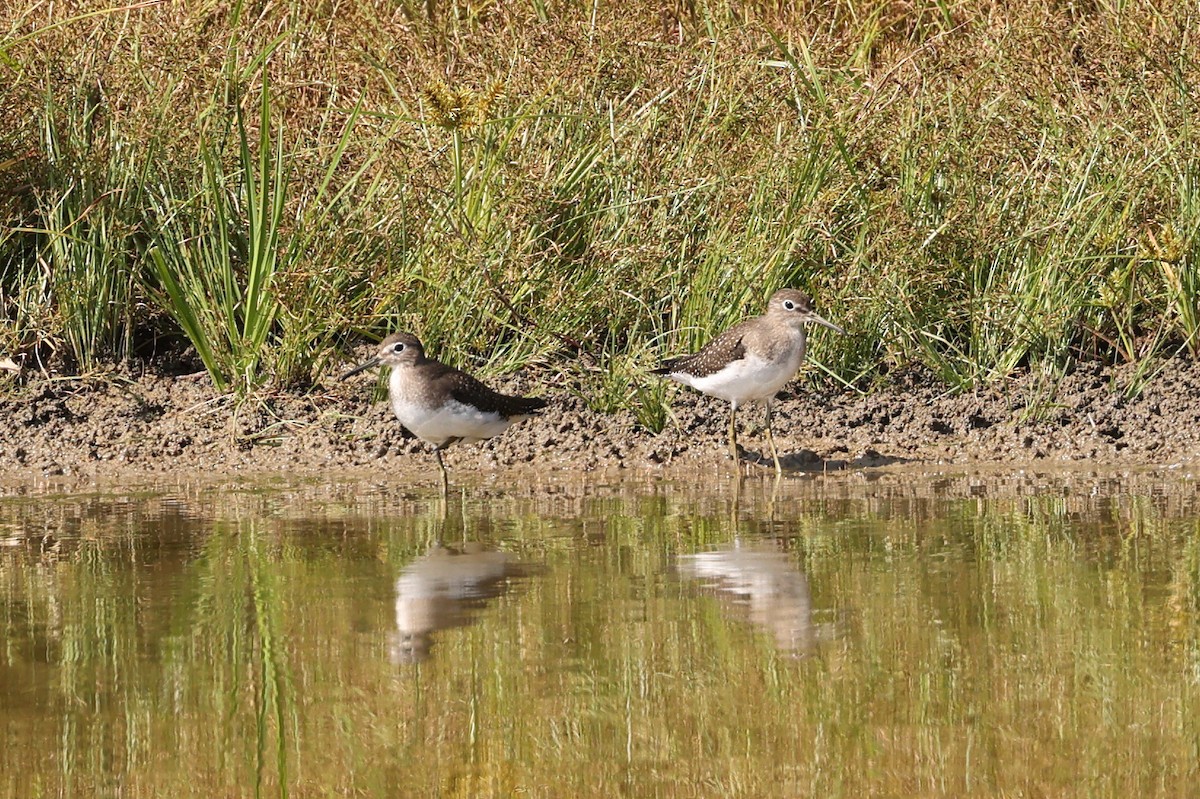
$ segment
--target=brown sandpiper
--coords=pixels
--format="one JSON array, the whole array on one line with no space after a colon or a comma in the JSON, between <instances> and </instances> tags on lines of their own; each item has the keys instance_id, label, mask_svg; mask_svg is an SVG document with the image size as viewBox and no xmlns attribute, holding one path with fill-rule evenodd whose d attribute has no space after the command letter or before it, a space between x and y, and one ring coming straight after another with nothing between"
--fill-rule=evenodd
<instances>
[{"instance_id":1,"label":"brown sandpiper","mask_svg":"<svg viewBox=\"0 0 1200 799\"><path fill-rule=\"evenodd\" d=\"M730 402L729 442L735 465L739 460L736 438L736 412L740 406L753 402L762 402L765 406L767 435L777 475L782 469L772 432L772 402L779 391L798 371L806 353L806 325L816 323L842 334L845 330L815 313L810 295L795 289L781 289L769 299L766 314L743 321L720 334L696 353L666 360L653 373L670 377L703 393Z\"/></svg>"},{"instance_id":2,"label":"brown sandpiper","mask_svg":"<svg viewBox=\"0 0 1200 799\"><path fill-rule=\"evenodd\" d=\"M499 435L515 422L532 415L547 405L547 400L535 397L509 396L496 392L465 372L426 356L421 342L411 333L399 332L386 337L380 344L375 357L343 374L341 380L376 366L390 367L389 398L393 412L402 425L419 439L433 445L437 462L441 471L443 493L447 489L448 478L441 452L453 443L473 443Z\"/></svg>"}]
</instances>

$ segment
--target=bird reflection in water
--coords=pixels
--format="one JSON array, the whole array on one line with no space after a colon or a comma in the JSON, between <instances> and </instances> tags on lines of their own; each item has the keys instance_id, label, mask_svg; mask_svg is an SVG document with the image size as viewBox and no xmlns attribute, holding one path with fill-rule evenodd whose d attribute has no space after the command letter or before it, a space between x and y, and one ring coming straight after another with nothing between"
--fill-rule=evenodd
<instances>
[{"instance_id":1,"label":"bird reflection in water","mask_svg":"<svg viewBox=\"0 0 1200 799\"><path fill-rule=\"evenodd\" d=\"M436 545L404 568L396 581L396 632L391 648L391 660L397 664L423 661L429 657L434 633L450 628L470 625L489 600L502 596L509 590L511 579L528 574L528 569L507 552L487 549L479 542L468 542L457 548Z\"/></svg>"},{"instance_id":2,"label":"bird reflection in water","mask_svg":"<svg viewBox=\"0 0 1200 799\"><path fill-rule=\"evenodd\" d=\"M727 548L678 557L678 569L680 576L700 581L723 599L727 613L732 617L745 619L769 633L779 651L799 657L812 654L820 640L833 637L833 624L814 624L810 589L807 577L778 546L765 542L747 543L735 542Z\"/></svg>"}]
</instances>

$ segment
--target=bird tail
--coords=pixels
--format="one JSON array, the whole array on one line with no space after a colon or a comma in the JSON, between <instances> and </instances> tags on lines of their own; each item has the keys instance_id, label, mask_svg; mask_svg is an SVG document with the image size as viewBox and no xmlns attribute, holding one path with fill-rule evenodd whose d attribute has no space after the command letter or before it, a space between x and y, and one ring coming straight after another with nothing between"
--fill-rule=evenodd
<instances>
[{"instance_id":1,"label":"bird tail","mask_svg":"<svg viewBox=\"0 0 1200 799\"><path fill-rule=\"evenodd\" d=\"M518 414L531 414L546 407L549 403L546 399L539 397L522 397L516 398L515 409Z\"/></svg>"}]
</instances>

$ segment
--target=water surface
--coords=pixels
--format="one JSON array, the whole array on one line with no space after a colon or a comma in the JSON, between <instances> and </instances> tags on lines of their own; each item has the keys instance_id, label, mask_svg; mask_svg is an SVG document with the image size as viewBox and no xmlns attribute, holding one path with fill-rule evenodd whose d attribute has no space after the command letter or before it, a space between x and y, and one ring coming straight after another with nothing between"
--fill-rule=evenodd
<instances>
[{"instance_id":1,"label":"water surface","mask_svg":"<svg viewBox=\"0 0 1200 799\"><path fill-rule=\"evenodd\" d=\"M0 794L16 796L798 796L1191 796L1200 782L1200 501L1195 480L1178 474L935 475L901 472L745 482L660 481L635 474L573 483L509 480L471 486L447 502L419 487L366 481L265 480L252 486L167 484L133 489L0 488Z\"/></svg>"}]
</instances>

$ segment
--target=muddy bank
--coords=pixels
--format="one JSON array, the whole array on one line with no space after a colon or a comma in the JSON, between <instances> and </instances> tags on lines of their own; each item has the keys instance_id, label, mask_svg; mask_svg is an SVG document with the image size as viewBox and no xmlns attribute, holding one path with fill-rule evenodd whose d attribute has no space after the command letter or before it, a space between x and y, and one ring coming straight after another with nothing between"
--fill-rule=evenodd
<instances>
[{"instance_id":1,"label":"muddy bank","mask_svg":"<svg viewBox=\"0 0 1200 799\"><path fill-rule=\"evenodd\" d=\"M266 471L314 471L385 466L409 473L435 469L428 447L405 434L383 401L374 399L370 379L339 383L331 377L308 393L264 395L240 404L216 392L206 378L123 373L88 379L41 379L0 387L0 474L11 479L25 475ZM1133 373L1088 363L1054 385L1028 376L971 393L954 395L928 376L908 374L867 395L832 387L812 392L785 389L776 405L775 437L788 468L799 471L881 466L898 463L1039 462L1158 465L1200 462L1200 365L1182 358L1168 362L1139 397L1126 400L1120 390ZM559 391L546 412L489 442L450 448L445 459L451 470L493 470L527 463L551 470L696 468L727 463L725 439L728 405L682 388L672 402L674 421L658 435L638 427L632 413L605 415L590 410L580 398ZM740 412L740 439L752 460L765 450L761 409ZM536 390L530 377L496 381L503 390Z\"/></svg>"}]
</instances>

